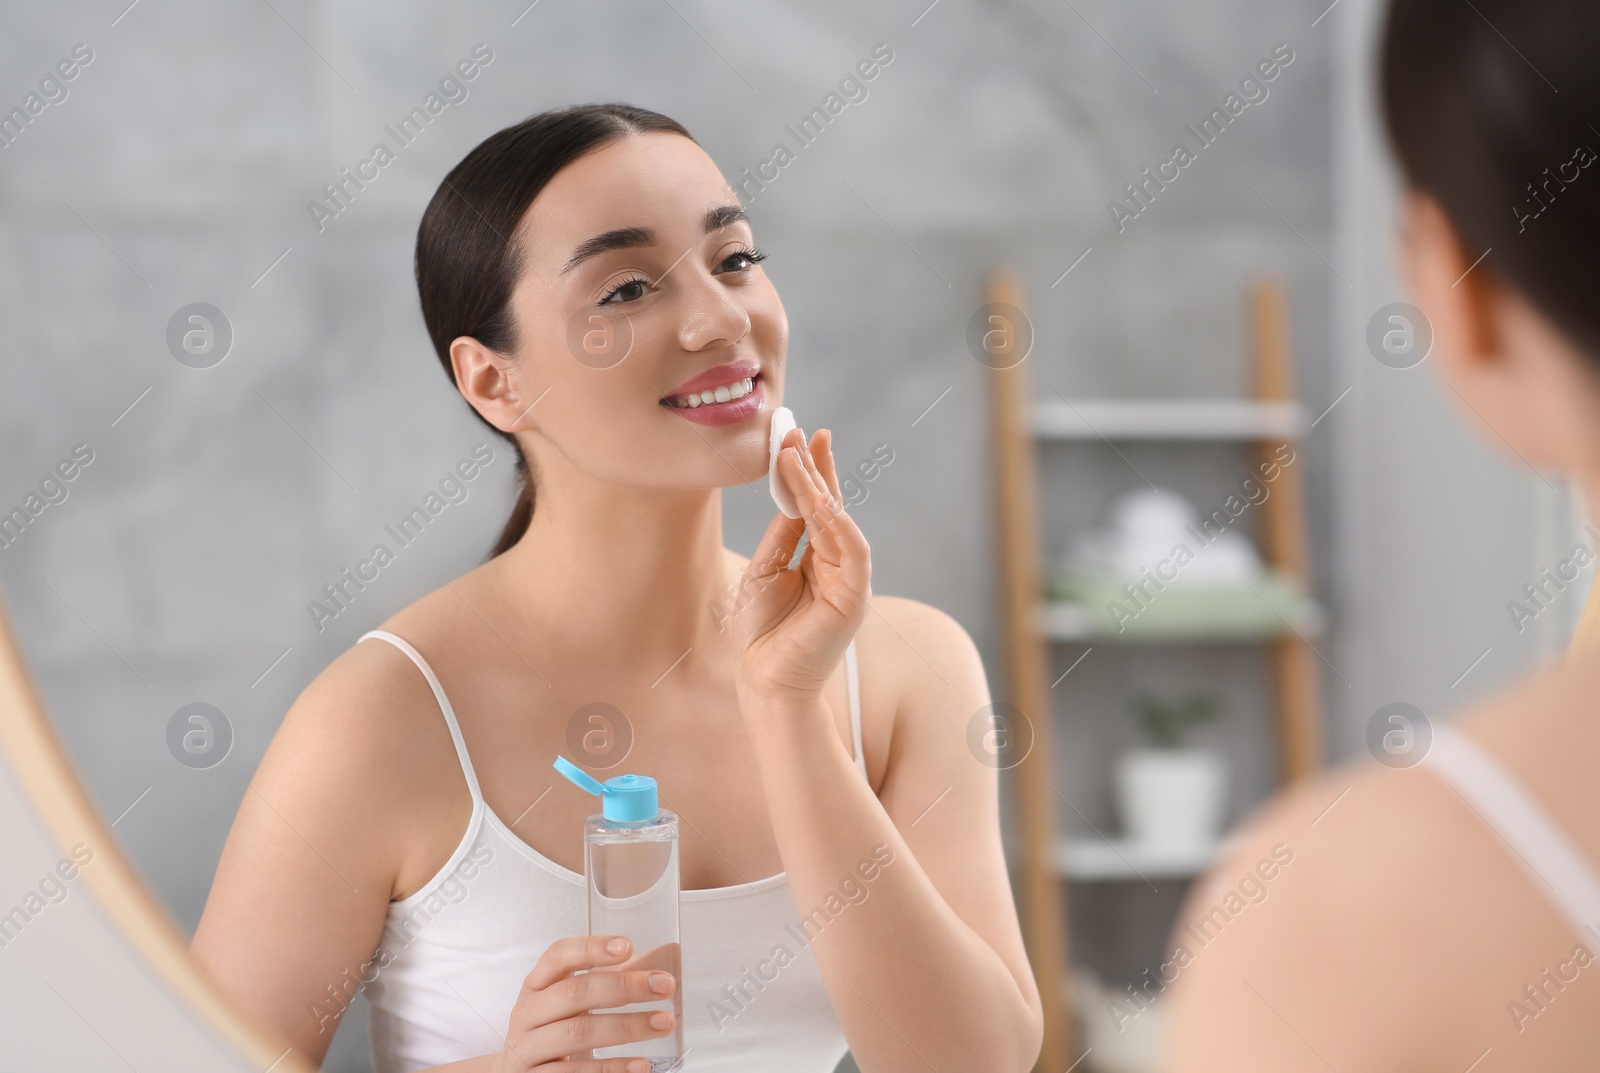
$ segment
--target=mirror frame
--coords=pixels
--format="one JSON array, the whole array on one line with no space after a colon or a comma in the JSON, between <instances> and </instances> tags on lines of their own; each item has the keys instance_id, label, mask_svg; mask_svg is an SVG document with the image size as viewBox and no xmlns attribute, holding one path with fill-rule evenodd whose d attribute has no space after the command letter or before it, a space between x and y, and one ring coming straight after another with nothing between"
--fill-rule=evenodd
<instances>
[{"instance_id":1,"label":"mirror frame","mask_svg":"<svg viewBox=\"0 0 1600 1073\"><path fill-rule=\"evenodd\" d=\"M317 1073L298 1053L290 1053L289 1044L257 1021L229 995L222 991L191 955L187 938L166 906L138 872L91 799L78 772L67 755L34 686L14 636L0 590L0 754L23 797L33 805L44 834L64 857L70 847L84 842L96 848L93 868L82 868L78 879L107 925L155 977L165 983L200 1027L239 1059L239 1068L278 1073Z\"/></svg>"}]
</instances>

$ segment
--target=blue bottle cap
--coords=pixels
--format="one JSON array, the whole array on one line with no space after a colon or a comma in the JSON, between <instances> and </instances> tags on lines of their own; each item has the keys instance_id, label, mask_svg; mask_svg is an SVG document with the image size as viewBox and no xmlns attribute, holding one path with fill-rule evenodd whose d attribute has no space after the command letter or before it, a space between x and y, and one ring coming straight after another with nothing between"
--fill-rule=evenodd
<instances>
[{"instance_id":1,"label":"blue bottle cap","mask_svg":"<svg viewBox=\"0 0 1600 1073\"><path fill-rule=\"evenodd\" d=\"M603 817L608 820L631 822L650 820L658 815L657 781L652 777L633 774L615 776L601 783L559 754L553 765L560 773L580 788L601 797Z\"/></svg>"}]
</instances>

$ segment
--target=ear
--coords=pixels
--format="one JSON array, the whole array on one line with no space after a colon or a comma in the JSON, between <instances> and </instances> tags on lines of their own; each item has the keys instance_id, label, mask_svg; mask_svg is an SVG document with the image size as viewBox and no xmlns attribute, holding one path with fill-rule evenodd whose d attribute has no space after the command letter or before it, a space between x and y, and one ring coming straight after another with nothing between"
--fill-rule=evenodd
<instances>
[{"instance_id":1,"label":"ear","mask_svg":"<svg viewBox=\"0 0 1600 1073\"><path fill-rule=\"evenodd\" d=\"M455 380L463 397L491 424L505 433L532 426L528 421L528 406L522 399L513 363L472 336L461 336L452 341L449 351Z\"/></svg>"},{"instance_id":2,"label":"ear","mask_svg":"<svg viewBox=\"0 0 1600 1073\"><path fill-rule=\"evenodd\" d=\"M1504 293L1488 264L1494 255L1468 249L1438 202L1430 194L1408 189L1402 203L1402 271L1409 290L1428 318L1434 332L1435 353L1449 371L1465 374L1483 369L1505 358L1504 335L1500 321Z\"/></svg>"}]
</instances>

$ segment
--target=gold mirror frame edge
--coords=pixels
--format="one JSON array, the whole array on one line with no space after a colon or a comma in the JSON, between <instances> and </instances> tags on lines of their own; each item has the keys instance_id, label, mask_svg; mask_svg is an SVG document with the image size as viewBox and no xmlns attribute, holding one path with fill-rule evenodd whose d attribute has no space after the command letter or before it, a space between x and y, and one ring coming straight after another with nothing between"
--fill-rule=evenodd
<instances>
[{"instance_id":1,"label":"gold mirror frame edge","mask_svg":"<svg viewBox=\"0 0 1600 1073\"><path fill-rule=\"evenodd\" d=\"M82 869L82 881L110 923L143 961L221 1040L258 1069L270 1068L276 1073L317 1073L299 1054L285 1053L289 1045L268 1031L216 985L193 958L180 927L129 860L88 795L79 774L67 756L34 687L13 634L0 589L0 745L27 798L33 803L46 829L63 853L80 842L96 847L95 867Z\"/></svg>"}]
</instances>

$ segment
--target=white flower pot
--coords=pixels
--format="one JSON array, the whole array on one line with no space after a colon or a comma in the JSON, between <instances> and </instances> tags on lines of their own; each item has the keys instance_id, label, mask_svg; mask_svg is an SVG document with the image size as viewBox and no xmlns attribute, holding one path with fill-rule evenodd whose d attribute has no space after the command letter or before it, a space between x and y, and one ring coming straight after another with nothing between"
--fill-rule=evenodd
<instances>
[{"instance_id":1,"label":"white flower pot","mask_svg":"<svg viewBox=\"0 0 1600 1073\"><path fill-rule=\"evenodd\" d=\"M1222 756L1200 749L1133 749L1119 755L1114 772L1117 800L1126 838L1141 845L1173 849L1193 849L1213 845L1221 832L1227 787L1227 768Z\"/></svg>"}]
</instances>

